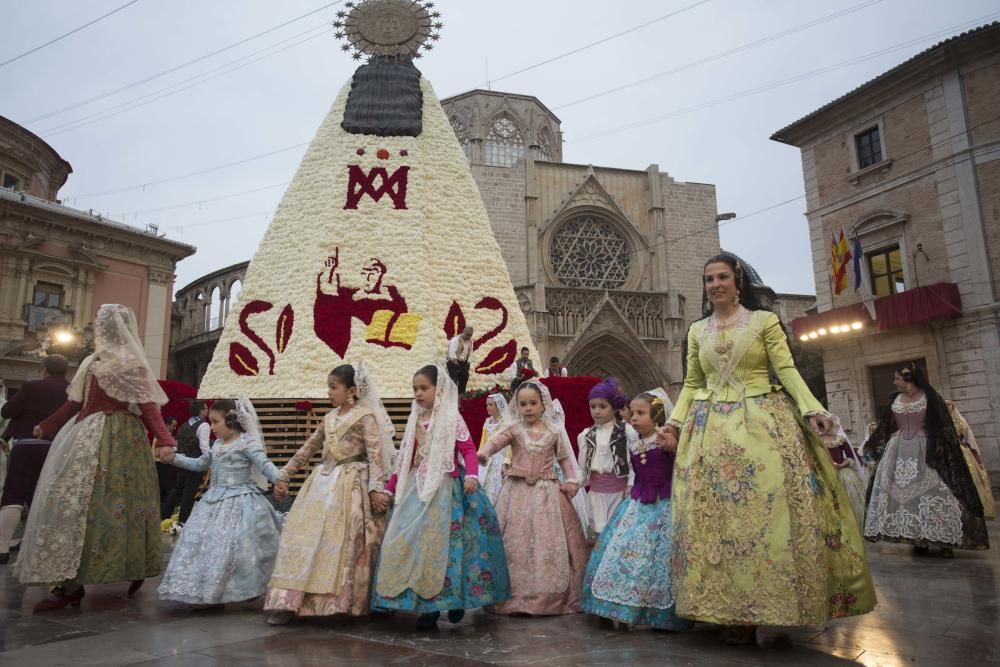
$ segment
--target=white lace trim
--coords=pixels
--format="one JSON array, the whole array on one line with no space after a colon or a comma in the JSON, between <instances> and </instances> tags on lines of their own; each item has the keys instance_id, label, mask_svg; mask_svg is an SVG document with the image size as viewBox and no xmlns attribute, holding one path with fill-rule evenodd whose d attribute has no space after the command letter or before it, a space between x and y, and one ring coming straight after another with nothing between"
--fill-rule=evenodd
<instances>
[{"instance_id":1,"label":"white lace trim","mask_svg":"<svg viewBox=\"0 0 1000 667\"><path fill-rule=\"evenodd\" d=\"M901 401L902 395L896 397L892 406L892 411L896 413L905 414L912 414L928 410L927 409L927 398L925 393L916 401L905 403Z\"/></svg>"}]
</instances>

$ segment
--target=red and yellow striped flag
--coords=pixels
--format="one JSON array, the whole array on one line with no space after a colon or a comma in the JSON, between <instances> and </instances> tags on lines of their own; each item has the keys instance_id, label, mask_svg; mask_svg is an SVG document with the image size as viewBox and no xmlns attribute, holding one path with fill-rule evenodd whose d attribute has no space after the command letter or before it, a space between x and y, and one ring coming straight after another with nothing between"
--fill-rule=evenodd
<instances>
[{"instance_id":1,"label":"red and yellow striped flag","mask_svg":"<svg viewBox=\"0 0 1000 667\"><path fill-rule=\"evenodd\" d=\"M832 256L833 285L835 295L840 295L843 291L847 289L847 268L853 257L847 241L844 229L842 228L839 235L833 233L831 250Z\"/></svg>"}]
</instances>

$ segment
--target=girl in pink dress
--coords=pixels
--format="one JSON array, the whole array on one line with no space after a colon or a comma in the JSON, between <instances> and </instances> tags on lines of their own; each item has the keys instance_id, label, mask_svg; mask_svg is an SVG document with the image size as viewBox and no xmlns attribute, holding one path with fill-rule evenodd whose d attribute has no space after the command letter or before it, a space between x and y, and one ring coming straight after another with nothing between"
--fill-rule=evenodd
<instances>
[{"instance_id":1,"label":"girl in pink dress","mask_svg":"<svg viewBox=\"0 0 1000 667\"><path fill-rule=\"evenodd\" d=\"M487 442L480 454L482 462L508 446L512 448L511 468L496 503L511 580L512 598L491 608L495 613L510 614L555 615L580 612L584 569L587 563L588 552L581 524L571 503L579 488L579 469L563 424L558 418L548 388L534 380L527 380L518 387L503 427ZM566 481L560 485L555 468L557 459L565 473Z\"/></svg>"}]
</instances>

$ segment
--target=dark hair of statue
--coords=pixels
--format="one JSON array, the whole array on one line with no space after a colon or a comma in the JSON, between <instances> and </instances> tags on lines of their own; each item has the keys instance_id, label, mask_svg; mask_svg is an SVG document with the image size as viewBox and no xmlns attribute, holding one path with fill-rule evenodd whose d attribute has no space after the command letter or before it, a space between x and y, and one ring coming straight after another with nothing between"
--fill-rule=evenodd
<instances>
[{"instance_id":1,"label":"dark hair of statue","mask_svg":"<svg viewBox=\"0 0 1000 667\"><path fill-rule=\"evenodd\" d=\"M633 400L642 400L650 406L650 415L652 420L656 426L661 427L666 423L667 416L664 404L660 398L648 392L644 392L636 396Z\"/></svg>"},{"instance_id":2,"label":"dark hair of statue","mask_svg":"<svg viewBox=\"0 0 1000 667\"><path fill-rule=\"evenodd\" d=\"M210 412L215 412L223 415L225 426L230 429L242 433L245 431L238 418L238 414L235 401L228 399L222 399L214 402L210 408Z\"/></svg>"},{"instance_id":3,"label":"dark hair of statue","mask_svg":"<svg viewBox=\"0 0 1000 667\"><path fill-rule=\"evenodd\" d=\"M414 375L414 377L418 376L422 376L429 380L432 385L437 386L438 376L438 370L436 366L432 365L426 365L418 370Z\"/></svg>"},{"instance_id":4,"label":"dark hair of statue","mask_svg":"<svg viewBox=\"0 0 1000 667\"><path fill-rule=\"evenodd\" d=\"M341 364L330 371L329 375L334 377L343 385L348 389L356 387L355 380L355 370L353 366L349 364Z\"/></svg>"}]
</instances>

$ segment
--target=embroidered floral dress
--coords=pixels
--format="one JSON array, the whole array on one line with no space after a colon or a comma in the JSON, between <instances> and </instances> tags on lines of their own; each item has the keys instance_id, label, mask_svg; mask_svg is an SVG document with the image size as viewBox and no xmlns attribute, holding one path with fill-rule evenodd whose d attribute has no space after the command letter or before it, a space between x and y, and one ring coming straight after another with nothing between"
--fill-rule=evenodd
<instances>
[{"instance_id":1,"label":"embroidered floral dress","mask_svg":"<svg viewBox=\"0 0 1000 667\"><path fill-rule=\"evenodd\" d=\"M578 471L572 451L553 430L531 431L517 422L488 440L484 453L489 457L508 446L512 448L511 468L496 505L511 577L512 599L491 609L499 614L524 613L536 615L552 615L576 613L580 611L583 577L588 551L580 519L572 504L560 490L555 465L557 459L564 467L570 480L578 482Z\"/></svg>"},{"instance_id":2,"label":"embroidered floral dress","mask_svg":"<svg viewBox=\"0 0 1000 667\"><path fill-rule=\"evenodd\" d=\"M918 400L905 404L898 395L890 407L896 430L890 438L876 470L865 525L865 537L873 541L884 540L950 548L981 549L989 547L986 529L981 516L975 516L966 509L941 477L926 461L928 437L926 419L928 408L927 395L922 395Z\"/></svg>"},{"instance_id":3,"label":"embroidered floral dress","mask_svg":"<svg viewBox=\"0 0 1000 667\"><path fill-rule=\"evenodd\" d=\"M745 310L732 326L719 330L711 317L695 322L688 331L687 376L670 421L681 429L673 484L673 567L678 616L721 624L776 625L818 625L830 618L866 613L875 606L875 595L858 526L845 491L821 440L803 422L807 415L825 412L797 372L779 318L771 312ZM772 370L782 386L771 386Z\"/></svg>"},{"instance_id":4,"label":"embroidered floral dress","mask_svg":"<svg viewBox=\"0 0 1000 667\"><path fill-rule=\"evenodd\" d=\"M111 398L93 374L83 380L85 388L82 403L70 400L40 425L44 438L54 440L41 473L28 518L17 565L18 577L23 584L55 584L70 581L81 584L98 584L129 581L155 576L161 572L163 549L159 526L159 495L154 462L147 435L147 428L161 444L174 445L174 440L164 424L157 405L151 402L136 406L142 417L135 415L128 403Z\"/></svg>"},{"instance_id":5,"label":"embroidered floral dress","mask_svg":"<svg viewBox=\"0 0 1000 667\"><path fill-rule=\"evenodd\" d=\"M417 479L422 461L429 456L430 420L418 419L411 459L407 461L405 441L396 462L396 470L385 487L397 497L379 559L372 596L372 608L397 610L420 614L444 611L472 609L496 603L510 597L510 583L504 547L494 507L480 485L473 493L465 493L463 487L465 476L479 472L475 446L463 420L457 416L453 454L454 468L429 501L423 501L418 492ZM398 470L405 465L411 468L405 480L396 488L402 476Z\"/></svg>"},{"instance_id":6,"label":"embroidered floral dress","mask_svg":"<svg viewBox=\"0 0 1000 667\"><path fill-rule=\"evenodd\" d=\"M380 434L376 418L371 411L359 406L341 416L336 409L327 414L323 423L284 468L290 474L306 467L315 454L322 449L322 457L299 492L286 520L278 557L265 602L267 611L293 611L300 616L323 616L339 614L363 615L369 612L370 581L386 524L386 515L374 513L370 503L369 491L383 491L389 471L384 469L383 461L391 461L391 452L381 451L386 445Z\"/></svg>"},{"instance_id":7,"label":"embroidered floral dress","mask_svg":"<svg viewBox=\"0 0 1000 667\"><path fill-rule=\"evenodd\" d=\"M672 571L666 564L670 562L672 547L671 485L674 455L656 448L655 436L639 440L638 436L627 444L634 480L630 495L620 503L598 539L586 570L583 593L583 611L633 625L646 625L665 630L688 630L692 622L676 618Z\"/></svg>"},{"instance_id":8,"label":"embroidered floral dress","mask_svg":"<svg viewBox=\"0 0 1000 667\"><path fill-rule=\"evenodd\" d=\"M172 464L185 470L200 471L211 470L210 487L196 504L175 548L158 590L162 598L194 604L221 604L252 599L264 593L274 565L280 539L281 519L252 478L255 470L272 483L277 480L277 469L268 459L263 445L246 434L242 434L229 444L218 438L210 450L196 458L176 454Z\"/></svg>"}]
</instances>

